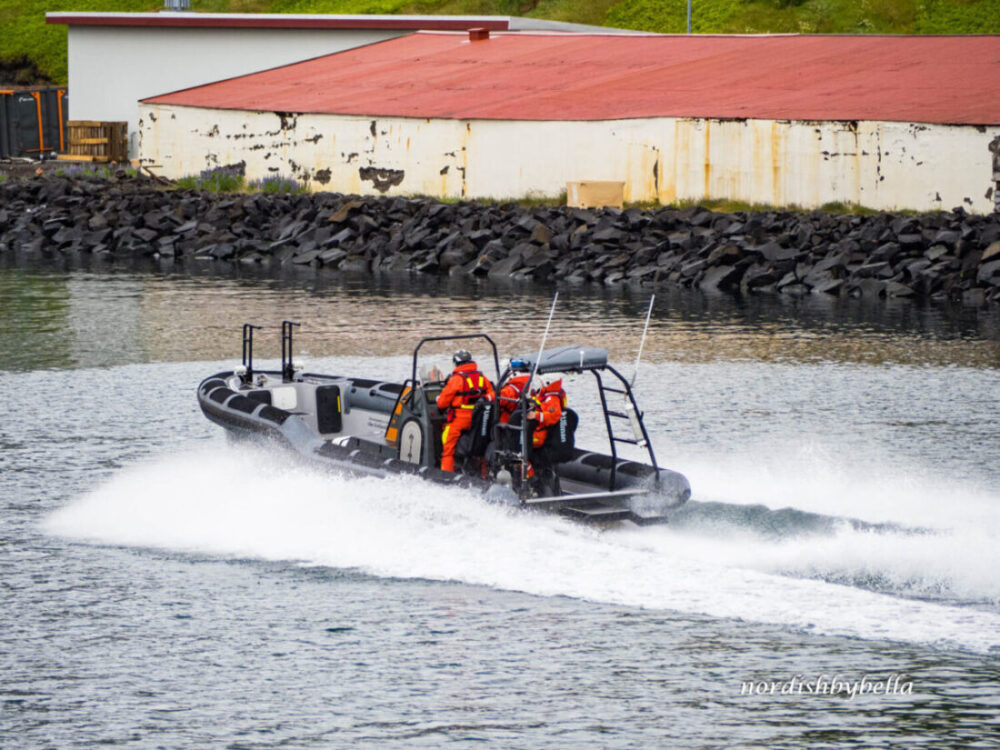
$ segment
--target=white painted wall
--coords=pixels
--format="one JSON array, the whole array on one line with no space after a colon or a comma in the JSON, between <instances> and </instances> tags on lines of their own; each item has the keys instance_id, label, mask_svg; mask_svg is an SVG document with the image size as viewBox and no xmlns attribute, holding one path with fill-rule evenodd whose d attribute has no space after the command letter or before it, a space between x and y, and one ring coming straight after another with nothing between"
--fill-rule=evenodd
<instances>
[{"instance_id":1,"label":"white painted wall","mask_svg":"<svg viewBox=\"0 0 1000 750\"><path fill-rule=\"evenodd\" d=\"M175 28L68 26L69 120L128 121L131 157L137 156L138 105L140 99L267 69L396 37L410 32L397 30Z\"/></svg>"},{"instance_id":2,"label":"white painted wall","mask_svg":"<svg viewBox=\"0 0 1000 750\"><path fill-rule=\"evenodd\" d=\"M471 121L317 115L301 115L283 124L275 113L217 110L161 105L140 106L140 157L167 177L178 178L217 165L245 162L249 180L275 174L311 180L313 189L363 194L381 192L360 170L367 168L393 170L399 184L384 186L390 194L417 194L441 197L496 198L560 195L570 180L624 180L626 201L673 201L723 198L762 204L816 207L838 200L878 209L938 210L960 206L982 214L994 210L986 194L991 185L992 165L987 145L1000 129L883 122L837 123L669 118L589 122Z\"/></svg>"}]
</instances>

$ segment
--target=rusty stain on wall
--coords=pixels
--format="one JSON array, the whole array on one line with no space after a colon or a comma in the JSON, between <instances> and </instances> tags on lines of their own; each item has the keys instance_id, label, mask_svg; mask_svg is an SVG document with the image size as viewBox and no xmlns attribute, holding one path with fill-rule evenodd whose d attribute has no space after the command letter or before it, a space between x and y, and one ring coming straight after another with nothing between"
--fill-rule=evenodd
<instances>
[{"instance_id":1,"label":"rusty stain on wall","mask_svg":"<svg viewBox=\"0 0 1000 750\"><path fill-rule=\"evenodd\" d=\"M781 166L784 157L783 150L783 144L779 122L776 121L771 123L770 134L770 144L771 188L772 196L777 196L782 194L781 186L782 182Z\"/></svg>"},{"instance_id":2,"label":"rusty stain on wall","mask_svg":"<svg viewBox=\"0 0 1000 750\"><path fill-rule=\"evenodd\" d=\"M711 170L712 166L711 159L711 120L705 122L704 135L704 178L703 195L712 195L711 186Z\"/></svg>"},{"instance_id":3,"label":"rusty stain on wall","mask_svg":"<svg viewBox=\"0 0 1000 750\"><path fill-rule=\"evenodd\" d=\"M468 186L467 182L468 168L468 149L472 136L471 122L465 122L465 133L460 148L462 165L458 169L461 174L461 185L460 196L464 198L468 197Z\"/></svg>"},{"instance_id":4,"label":"rusty stain on wall","mask_svg":"<svg viewBox=\"0 0 1000 750\"><path fill-rule=\"evenodd\" d=\"M680 143L680 122L676 119L672 121L671 137L665 139L667 143L672 143L674 147L672 152L666 152L672 155L669 165L665 162L661 170L663 177L661 188L656 197L662 204L674 204L677 200L677 187L679 158L677 153Z\"/></svg>"}]
</instances>

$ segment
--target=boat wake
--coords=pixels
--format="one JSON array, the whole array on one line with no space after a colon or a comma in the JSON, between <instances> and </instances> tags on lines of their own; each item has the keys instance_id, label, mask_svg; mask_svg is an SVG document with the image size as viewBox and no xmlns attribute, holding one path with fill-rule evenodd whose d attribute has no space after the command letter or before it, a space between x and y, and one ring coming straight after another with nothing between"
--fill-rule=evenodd
<instances>
[{"instance_id":1,"label":"boat wake","mask_svg":"<svg viewBox=\"0 0 1000 750\"><path fill-rule=\"evenodd\" d=\"M820 512L815 496L805 497L804 510L742 504L737 496L746 479L732 466L726 486L708 476L691 476L694 487L708 486L709 498L683 508L670 526L600 531L559 518L488 505L476 494L399 479L349 479L279 463L265 453L229 451L221 445L212 455L183 453L132 466L45 519L46 533L98 543L351 569L375 576L453 581L522 592L774 624L818 633L919 643L984 652L1000 649L1000 581L993 573L1000 563L997 527L976 514L920 515L919 524ZM996 498L984 497L984 504L966 503L966 508L996 509ZM885 493L881 483L868 491Z\"/></svg>"},{"instance_id":2,"label":"boat wake","mask_svg":"<svg viewBox=\"0 0 1000 750\"><path fill-rule=\"evenodd\" d=\"M786 508L774 510L761 505L738 505L691 502L678 512L670 525L679 545L715 542L717 560L731 566L743 565L756 570L781 575L813 579L893 595L985 609L1000 612L1000 583L990 572L998 561L996 535L975 530L937 529L886 522L873 523Z\"/></svg>"}]
</instances>

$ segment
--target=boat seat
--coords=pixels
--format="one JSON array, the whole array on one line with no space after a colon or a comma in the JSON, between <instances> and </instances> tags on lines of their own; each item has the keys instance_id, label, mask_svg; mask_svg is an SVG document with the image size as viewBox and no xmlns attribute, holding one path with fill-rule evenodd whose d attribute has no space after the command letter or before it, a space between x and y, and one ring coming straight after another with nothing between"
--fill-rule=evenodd
<instances>
[{"instance_id":1,"label":"boat seat","mask_svg":"<svg viewBox=\"0 0 1000 750\"><path fill-rule=\"evenodd\" d=\"M296 409L298 401L295 385L283 385L270 389L271 399L271 403L274 407L288 411Z\"/></svg>"},{"instance_id":2,"label":"boat seat","mask_svg":"<svg viewBox=\"0 0 1000 750\"><path fill-rule=\"evenodd\" d=\"M229 400L226 405L230 408L249 414L253 413L260 405L259 401L239 395L237 395Z\"/></svg>"},{"instance_id":3,"label":"boat seat","mask_svg":"<svg viewBox=\"0 0 1000 750\"><path fill-rule=\"evenodd\" d=\"M231 396L236 393L227 387L215 388L209 395L209 398L217 403L222 404Z\"/></svg>"}]
</instances>

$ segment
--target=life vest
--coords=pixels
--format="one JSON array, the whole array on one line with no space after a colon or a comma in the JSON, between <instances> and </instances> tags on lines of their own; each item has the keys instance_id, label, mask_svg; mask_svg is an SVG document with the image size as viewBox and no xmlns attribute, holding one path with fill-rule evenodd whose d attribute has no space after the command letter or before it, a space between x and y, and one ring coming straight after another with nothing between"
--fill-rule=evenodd
<instances>
[{"instance_id":1,"label":"life vest","mask_svg":"<svg viewBox=\"0 0 1000 750\"><path fill-rule=\"evenodd\" d=\"M562 387L562 380L557 380L551 384L542 388L540 391L536 391L531 394L530 399L535 405L535 408L542 411L546 402L551 398L556 397L559 401L560 407L565 408L568 402L568 398Z\"/></svg>"},{"instance_id":2,"label":"life vest","mask_svg":"<svg viewBox=\"0 0 1000 750\"><path fill-rule=\"evenodd\" d=\"M453 421L458 410L472 410L480 399L493 400L493 388L491 383L476 367L475 363L465 363L455 369L436 401L438 408L445 411L448 422Z\"/></svg>"},{"instance_id":3,"label":"life vest","mask_svg":"<svg viewBox=\"0 0 1000 750\"><path fill-rule=\"evenodd\" d=\"M461 400L461 404L452 404L458 408L463 408L472 409L479 399L487 395L486 380L485 376L477 370L470 373L460 373L466 390L456 393L456 398Z\"/></svg>"},{"instance_id":4,"label":"life vest","mask_svg":"<svg viewBox=\"0 0 1000 750\"><path fill-rule=\"evenodd\" d=\"M558 396L562 407L566 407L568 400L567 394L565 392L562 388L562 381L560 378L549 385L542 388L540 396L547 397L554 395Z\"/></svg>"},{"instance_id":5,"label":"life vest","mask_svg":"<svg viewBox=\"0 0 1000 750\"><path fill-rule=\"evenodd\" d=\"M567 397L562 388L562 383L561 379L545 387L539 392L532 394L531 399L539 416L538 422L532 436L532 443L535 448L539 447L546 442L549 428L557 424L567 403ZM551 404L554 399L557 404Z\"/></svg>"}]
</instances>

